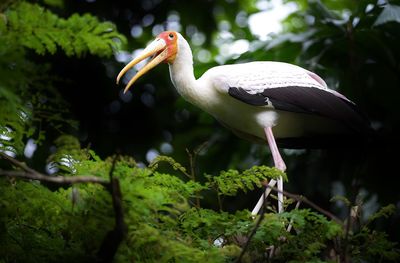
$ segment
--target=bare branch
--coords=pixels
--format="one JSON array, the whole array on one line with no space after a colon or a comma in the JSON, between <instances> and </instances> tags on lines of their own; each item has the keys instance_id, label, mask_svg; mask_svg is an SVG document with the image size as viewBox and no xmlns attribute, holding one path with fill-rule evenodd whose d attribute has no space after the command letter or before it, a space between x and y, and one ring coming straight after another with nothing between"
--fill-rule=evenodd
<instances>
[{"instance_id":1,"label":"bare branch","mask_svg":"<svg viewBox=\"0 0 400 263\"><path fill-rule=\"evenodd\" d=\"M35 171L35 173L31 173L22 171L9 171L0 169L0 175L3 176L18 178L25 179L35 180L60 184L69 185L67 184L90 183L97 183L103 185L107 185L110 183L106 180L98 177L92 176L75 176L71 177L61 176L50 176L41 174Z\"/></svg>"},{"instance_id":2,"label":"bare branch","mask_svg":"<svg viewBox=\"0 0 400 263\"><path fill-rule=\"evenodd\" d=\"M34 174L41 174L39 173L33 169L29 168L25 163L21 162L10 156L9 156L2 152L0 152L0 157L6 160L16 166L20 168L29 173Z\"/></svg>"},{"instance_id":3,"label":"bare branch","mask_svg":"<svg viewBox=\"0 0 400 263\"><path fill-rule=\"evenodd\" d=\"M23 170L17 170L9 171L0 169L0 175L9 177L27 179L62 184L91 183L97 183L103 185L110 193L112 198L112 202L115 214L115 225L113 229L108 232L102 243L97 255L98 257L96 262L103 263L112 262L119 246L125 236L127 231L127 227L124 221L124 217L122 203L122 196L120 188L120 184L118 178L114 178L113 174L118 156L117 154L113 160L112 166L109 173L110 181L94 176L75 176L71 177L59 176L50 176L42 174L31 168L25 164L5 154L0 152L0 157L6 160L12 164L22 169Z\"/></svg>"},{"instance_id":4,"label":"bare branch","mask_svg":"<svg viewBox=\"0 0 400 263\"><path fill-rule=\"evenodd\" d=\"M98 262L100 263L113 262L114 257L117 251L119 246L123 240L125 236L127 231L127 227L124 221L124 216L122 204L122 196L120 188L120 184L118 178L114 178L113 174L118 156L119 155L114 155L112 166L110 170L109 175L111 183L110 186L109 191L112 197L112 201L115 215L115 225L113 229L109 231L104 239L100 248L98 252Z\"/></svg>"},{"instance_id":5,"label":"bare branch","mask_svg":"<svg viewBox=\"0 0 400 263\"><path fill-rule=\"evenodd\" d=\"M327 216L329 218L330 218L336 222L341 225L343 225L343 222L333 214L330 212L322 208L314 203L310 201L305 197L300 195L290 193L286 191L285 190L281 191L274 187L272 187L267 184L264 185L267 185L265 186L270 188L276 192L281 192L285 195L297 201L306 203L307 204L316 210Z\"/></svg>"},{"instance_id":6,"label":"bare branch","mask_svg":"<svg viewBox=\"0 0 400 263\"><path fill-rule=\"evenodd\" d=\"M190 179L194 182L196 182L196 174L195 169L197 157L200 152L207 147L208 143L208 141L206 141L200 145L193 150L193 152L192 152L188 149L186 149L187 155L188 153L190 168ZM199 192L194 193L196 194L195 201L196 199L196 207L199 208L201 207L200 200L198 193ZM220 198L218 195L219 205L220 203ZM220 204L220 210L222 210L221 206Z\"/></svg>"},{"instance_id":7,"label":"bare branch","mask_svg":"<svg viewBox=\"0 0 400 263\"><path fill-rule=\"evenodd\" d=\"M0 169L0 175L3 176L18 178L25 179L35 180L60 184L67 184L88 183L96 183L104 185L108 185L109 181L98 177L92 176L74 176L70 177L62 176L51 176L40 173L33 169L29 167L24 163L17 160L1 152L0 153L0 157L6 160L12 164L22 169L24 171L15 170L11 171L5 170Z\"/></svg>"}]
</instances>

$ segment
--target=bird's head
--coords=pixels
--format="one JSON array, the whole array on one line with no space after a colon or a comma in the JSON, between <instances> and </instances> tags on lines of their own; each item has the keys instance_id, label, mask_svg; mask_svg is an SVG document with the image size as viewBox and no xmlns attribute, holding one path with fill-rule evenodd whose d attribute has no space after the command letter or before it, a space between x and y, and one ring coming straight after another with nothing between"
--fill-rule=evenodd
<instances>
[{"instance_id":1,"label":"bird's head","mask_svg":"<svg viewBox=\"0 0 400 263\"><path fill-rule=\"evenodd\" d=\"M162 62L172 64L176 57L178 50L178 33L174 31L165 31L158 35L158 37L153 41L135 58L123 68L120 72L117 77L117 85L123 75L130 69L140 62L147 58L152 57L152 59L138 71L134 77L130 80L124 90L124 94L131 87L136 80L153 68Z\"/></svg>"}]
</instances>

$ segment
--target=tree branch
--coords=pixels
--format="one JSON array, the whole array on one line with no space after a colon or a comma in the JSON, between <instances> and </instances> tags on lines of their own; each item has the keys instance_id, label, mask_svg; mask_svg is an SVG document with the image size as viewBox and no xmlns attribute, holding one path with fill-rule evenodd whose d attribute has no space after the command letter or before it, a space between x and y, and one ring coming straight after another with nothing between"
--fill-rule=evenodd
<instances>
[{"instance_id":1,"label":"tree branch","mask_svg":"<svg viewBox=\"0 0 400 263\"><path fill-rule=\"evenodd\" d=\"M0 152L0 157L6 160L12 164L20 168L29 173L34 174L40 174L40 173L29 167L24 163L19 161L12 157L5 154L6 153Z\"/></svg>"},{"instance_id":2,"label":"tree branch","mask_svg":"<svg viewBox=\"0 0 400 263\"><path fill-rule=\"evenodd\" d=\"M24 163L19 161L14 158L7 155L1 152L0 153L0 157L6 160L12 164L22 169L22 171L15 170L11 171L0 169L0 175L3 176L18 178L25 179L36 180L46 182L61 184L66 185L70 184L85 183L96 183L107 186L110 182L100 177L92 176L74 176L70 177L62 176L51 176L40 173L33 169L29 167Z\"/></svg>"},{"instance_id":3,"label":"tree branch","mask_svg":"<svg viewBox=\"0 0 400 263\"><path fill-rule=\"evenodd\" d=\"M124 217L122 203L122 195L118 178L114 178L113 175L118 155L115 156L109 173L110 181L94 176L75 176L71 177L59 176L50 176L42 174L31 168L25 164L1 152L0 153L0 157L6 160L15 166L21 168L23 171L17 170L9 171L0 169L0 175L10 177L42 181L60 184L92 183L97 183L103 185L110 192L115 215L115 225L112 230L108 232L102 243L97 255L97 262L105 263L112 262L119 246L123 240L127 231L127 227L124 221Z\"/></svg>"},{"instance_id":4,"label":"tree branch","mask_svg":"<svg viewBox=\"0 0 400 263\"><path fill-rule=\"evenodd\" d=\"M113 174L118 156L119 155L115 155L112 164L112 166L109 173L110 181L111 182L108 189L112 197L112 201L115 215L115 225L113 229L108 232L104 239L98 252L98 263L105 263L112 262L120 244L123 240L125 236L127 231L127 227L124 221L124 217L122 203L122 196L119 182L118 178L114 178Z\"/></svg>"},{"instance_id":5,"label":"tree branch","mask_svg":"<svg viewBox=\"0 0 400 263\"><path fill-rule=\"evenodd\" d=\"M71 177L61 176L49 176L38 173L39 172L32 173L21 171L9 171L0 169L0 175L3 176L18 178L25 179L35 180L60 184L67 185L71 184L84 183L97 183L103 185L108 185L109 183L108 181L98 177L92 176L75 176Z\"/></svg>"},{"instance_id":6,"label":"tree branch","mask_svg":"<svg viewBox=\"0 0 400 263\"><path fill-rule=\"evenodd\" d=\"M289 197L297 201L306 203L307 204L316 210L323 214L329 218L330 218L336 222L341 225L343 225L343 222L333 214L330 212L322 208L314 203L310 201L305 197L300 195L290 193L286 191L285 190L281 191L274 187L269 186L268 184L264 184L265 186L270 188L274 191L283 193L284 195Z\"/></svg>"}]
</instances>

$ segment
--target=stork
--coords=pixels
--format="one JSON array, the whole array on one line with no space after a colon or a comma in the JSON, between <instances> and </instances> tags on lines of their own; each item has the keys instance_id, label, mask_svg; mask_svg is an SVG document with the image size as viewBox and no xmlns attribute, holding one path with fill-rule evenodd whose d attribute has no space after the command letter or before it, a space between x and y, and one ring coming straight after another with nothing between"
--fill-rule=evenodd
<instances>
[{"instance_id":1,"label":"stork","mask_svg":"<svg viewBox=\"0 0 400 263\"><path fill-rule=\"evenodd\" d=\"M257 143L268 143L275 167L284 172L287 168L278 150L278 146L285 148L307 148L320 143L324 144L342 141L349 136L357 136L364 131L369 124L367 119L360 112L354 103L336 91L329 89L323 79L316 74L298 66L282 62L262 61L220 66L209 69L197 81L194 75L192 51L188 43L180 33L173 31L164 31L135 58L122 69L117 77L117 84L126 72L140 62L150 57L150 61L141 68L125 87L124 93L135 83L137 79L162 62L168 63L172 82L179 94L186 100L212 115L224 126L228 127L238 136ZM283 182L281 178L269 181L269 186L273 187L278 183L278 211L283 212ZM251 214L257 214L264 200L263 194ZM268 186L265 197L269 194L271 188Z\"/></svg>"}]
</instances>

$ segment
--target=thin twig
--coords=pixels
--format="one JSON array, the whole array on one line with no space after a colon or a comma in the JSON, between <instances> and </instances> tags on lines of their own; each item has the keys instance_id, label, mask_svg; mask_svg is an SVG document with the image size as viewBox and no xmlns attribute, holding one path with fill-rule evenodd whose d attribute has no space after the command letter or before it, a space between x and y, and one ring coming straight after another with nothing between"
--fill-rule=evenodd
<instances>
[{"instance_id":1,"label":"thin twig","mask_svg":"<svg viewBox=\"0 0 400 263\"><path fill-rule=\"evenodd\" d=\"M40 173L29 167L24 163L19 161L12 157L2 152L0 152L0 157L6 160L12 164L20 168L29 173L36 174L40 174Z\"/></svg>"},{"instance_id":2,"label":"thin twig","mask_svg":"<svg viewBox=\"0 0 400 263\"><path fill-rule=\"evenodd\" d=\"M357 181L354 179L352 183L352 189L353 187L352 195L351 199L352 199L350 204L348 207L348 214L347 219L345 225L345 235L342 244L341 255L342 259L341 260L346 263L349 262L348 255L348 251L349 237L350 231L352 228L353 221L352 212L353 207L356 203L357 197L359 190L358 183L356 186ZM353 190L357 189L356 190L356 191Z\"/></svg>"},{"instance_id":3,"label":"thin twig","mask_svg":"<svg viewBox=\"0 0 400 263\"><path fill-rule=\"evenodd\" d=\"M120 155L114 155L112 162L112 164L111 168L109 172L109 175L110 181L113 179L113 175L115 168L117 160L119 156Z\"/></svg>"},{"instance_id":4,"label":"thin twig","mask_svg":"<svg viewBox=\"0 0 400 263\"><path fill-rule=\"evenodd\" d=\"M217 187L214 188L216 188L215 190L217 194L217 200L219 208L219 211L222 212L223 210L222 202L220 194L219 195Z\"/></svg>"},{"instance_id":5,"label":"thin twig","mask_svg":"<svg viewBox=\"0 0 400 263\"><path fill-rule=\"evenodd\" d=\"M108 185L109 183L108 181L98 177L92 176L75 176L71 177L61 176L49 176L41 174L37 172L32 173L21 171L9 171L0 169L0 176L4 176L16 178L35 180L46 182L55 183L65 185L75 184L82 183L97 183L103 185Z\"/></svg>"},{"instance_id":6,"label":"thin twig","mask_svg":"<svg viewBox=\"0 0 400 263\"><path fill-rule=\"evenodd\" d=\"M195 169L194 165L196 157L195 156L195 151L193 155L187 148L186 151L189 157L190 175L190 179L194 182L196 182ZM196 202L196 208L200 208L200 200L197 193L195 198Z\"/></svg>"},{"instance_id":7,"label":"thin twig","mask_svg":"<svg viewBox=\"0 0 400 263\"><path fill-rule=\"evenodd\" d=\"M113 174L118 156L117 154L113 159L112 166L109 173L110 180L111 182L109 190L112 197L112 201L115 215L115 225L113 229L108 232L106 236L103 240L102 244L98 252L99 262L103 263L108 262L113 262L114 257L120 244L123 240L125 236L127 231L127 227L124 221L124 217L122 203L122 196L119 182L118 178L114 178Z\"/></svg>"},{"instance_id":8,"label":"thin twig","mask_svg":"<svg viewBox=\"0 0 400 263\"><path fill-rule=\"evenodd\" d=\"M208 144L208 141L207 141L203 143L194 150L192 154L187 148L186 151L189 157L190 167L190 172L191 170L190 176L191 174L190 179L194 182L196 182L196 177L195 168L197 156ZM195 197L196 203L196 207L199 208L201 207L200 203L200 199L197 192L196 193L196 199Z\"/></svg>"},{"instance_id":9,"label":"thin twig","mask_svg":"<svg viewBox=\"0 0 400 263\"><path fill-rule=\"evenodd\" d=\"M0 169L0 175L3 176L41 181L54 183L66 185L65 184L90 183L96 183L106 185L110 183L106 180L98 177L92 176L75 176L71 177L61 176L50 176L42 174L35 170L29 167L24 163L19 161L14 158L7 155L1 152L0 153L0 157L6 160L15 166L20 168L24 171L13 170L13 171L4 170Z\"/></svg>"},{"instance_id":10,"label":"thin twig","mask_svg":"<svg viewBox=\"0 0 400 263\"><path fill-rule=\"evenodd\" d=\"M343 225L343 222L338 218L334 215L328 211L322 208L314 203L310 201L305 197L300 195L290 193L286 191L285 190L281 191L274 187L272 187L266 184L266 187L268 187L275 191L276 192L281 192L285 195L297 201L303 202L307 204L316 210L320 212L333 220L341 225Z\"/></svg>"},{"instance_id":11,"label":"thin twig","mask_svg":"<svg viewBox=\"0 0 400 263\"><path fill-rule=\"evenodd\" d=\"M264 217L264 213L266 200L266 191L263 191L263 198L264 200L261 208L260 215L255 225L247 239L246 243L244 245L238 258L236 259L235 263L240 263L246 251L247 250L251 240L254 235L259 227Z\"/></svg>"},{"instance_id":12,"label":"thin twig","mask_svg":"<svg viewBox=\"0 0 400 263\"><path fill-rule=\"evenodd\" d=\"M118 178L113 178L113 174L118 156L117 154L113 160L112 166L109 173L110 181L94 176L75 176L71 177L59 176L49 176L40 173L12 157L0 152L0 157L6 160L12 164L22 169L24 171L8 171L0 169L0 175L17 178L36 180L61 184L92 183L97 183L105 186L112 196L112 200L115 216L115 225L113 229L107 233L98 252L98 257L97 262L105 263L106 262L112 262L119 246L123 240L127 231L127 227L124 221L122 202L122 195Z\"/></svg>"}]
</instances>

